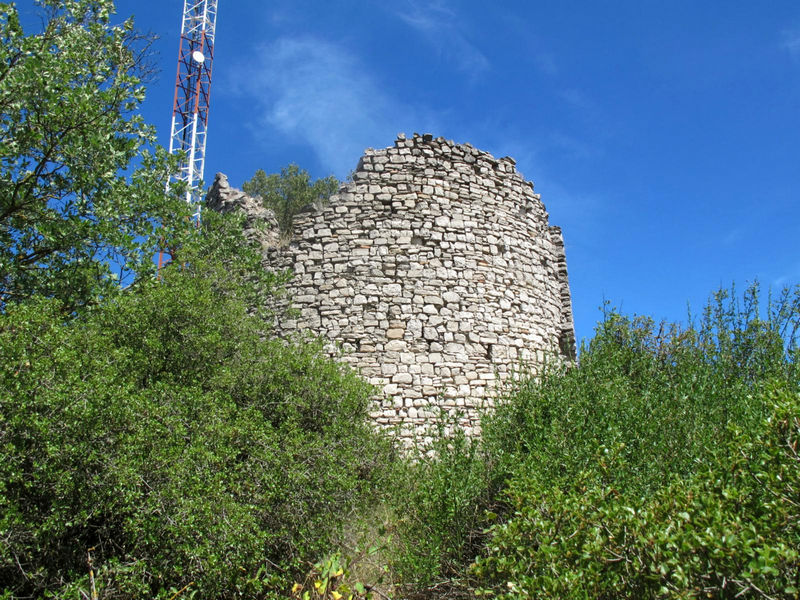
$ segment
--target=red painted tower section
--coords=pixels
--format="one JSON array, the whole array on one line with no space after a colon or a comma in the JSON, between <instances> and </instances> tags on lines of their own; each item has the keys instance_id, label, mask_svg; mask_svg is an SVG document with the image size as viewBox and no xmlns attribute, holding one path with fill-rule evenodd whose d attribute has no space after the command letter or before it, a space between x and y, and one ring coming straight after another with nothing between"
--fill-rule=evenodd
<instances>
[{"instance_id":1,"label":"red painted tower section","mask_svg":"<svg viewBox=\"0 0 800 600\"><path fill-rule=\"evenodd\" d=\"M203 179L206 147L212 73L215 45L215 32L218 0L185 0L183 13L169 149L171 153L182 151L185 155L180 164L177 179L187 183L186 201L197 206L196 218L199 218L199 202L203 192L199 187Z\"/></svg>"}]
</instances>

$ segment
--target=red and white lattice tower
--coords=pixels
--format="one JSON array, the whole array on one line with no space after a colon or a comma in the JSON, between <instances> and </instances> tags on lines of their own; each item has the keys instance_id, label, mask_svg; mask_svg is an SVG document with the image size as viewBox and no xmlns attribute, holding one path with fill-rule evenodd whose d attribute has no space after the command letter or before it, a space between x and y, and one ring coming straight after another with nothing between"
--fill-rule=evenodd
<instances>
[{"instance_id":1,"label":"red and white lattice tower","mask_svg":"<svg viewBox=\"0 0 800 600\"><path fill-rule=\"evenodd\" d=\"M198 217L202 190L198 187L203 179L205 158L211 82L215 43L215 31L218 0L184 0L184 6L171 130L170 153L181 151L185 152L185 158L181 161L176 179L186 182L188 187L186 196L187 202L196 204Z\"/></svg>"}]
</instances>

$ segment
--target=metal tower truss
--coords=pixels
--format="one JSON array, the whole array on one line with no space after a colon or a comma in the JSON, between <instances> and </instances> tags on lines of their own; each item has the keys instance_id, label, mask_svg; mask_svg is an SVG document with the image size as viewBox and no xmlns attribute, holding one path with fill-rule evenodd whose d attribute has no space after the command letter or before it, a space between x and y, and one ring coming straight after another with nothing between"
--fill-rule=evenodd
<instances>
[{"instance_id":1,"label":"metal tower truss","mask_svg":"<svg viewBox=\"0 0 800 600\"><path fill-rule=\"evenodd\" d=\"M188 187L186 198L188 202L197 204L199 218L199 203L202 193L198 186L203 180L214 49L217 8L218 0L184 0L184 5L170 140L170 153L182 151L185 155L180 164L177 179L186 182Z\"/></svg>"}]
</instances>

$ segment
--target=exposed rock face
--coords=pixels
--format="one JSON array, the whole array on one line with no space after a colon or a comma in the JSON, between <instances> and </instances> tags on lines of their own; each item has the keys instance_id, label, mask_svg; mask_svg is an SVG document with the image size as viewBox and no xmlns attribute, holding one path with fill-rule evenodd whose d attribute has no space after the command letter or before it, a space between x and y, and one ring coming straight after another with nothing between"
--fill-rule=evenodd
<instances>
[{"instance_id":1,"label":"exposed rock face","mask_svg":"<svg viewBox=\"0 0 800 600\"><path fill-rule=\"evenodd\" d=\"M279 228L277 220L273 211L264 207L261 202L230 186L226 174L217 173L214 182L205 199L205 203L208 208L224 214L236 211L241 211L245 214L244 234L247 239L257 240L265 251L269 248L278 246L280 242Z\"/></svg>"},{"instance_id":2,"label":"exposed rock face","mask_svg":"<svg viewBox=\"0 0 800 600\"><path fill-rule=\"evenodd\" d=\"M526 366L541 364L545 357L574 358L574 332L563 239L559 228L549 226L547 213L532 185L517 172L512 158L497 159L466 144L458 144L428 135L407 139L401 134L391 148L365 151L351 182L344 185L325 208L304 213L295 218L292 241L286 246L266 245L264 257L267 268L293 269L295 276L289 285L290 298L300 317L280 324L282 331L307 330L336 343L343 351L340 359L352 365L381 391L372 417L382 426L400 425L404 436L411 436L429 426L437 408L452 413L461 412L460 424L474 434L482 408L490 406L498 385ZM236 202L249 210L247 201L238 196Z\"/></svg>"}]
</instances>

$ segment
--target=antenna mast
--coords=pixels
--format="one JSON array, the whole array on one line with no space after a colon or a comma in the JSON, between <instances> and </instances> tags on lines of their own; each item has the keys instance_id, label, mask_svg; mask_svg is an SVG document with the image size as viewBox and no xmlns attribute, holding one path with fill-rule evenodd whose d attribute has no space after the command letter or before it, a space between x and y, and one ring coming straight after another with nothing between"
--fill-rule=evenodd
<instances>
[{"instance_id":1,"label":"antenna mast","mask_svg":"<svg viewBox=\"0 0 800 600\"><path fill-rule=\"evenodd\" d=\"M215 43L215 31L218 0L184 0L184 5L170 140L169 153L183 151L185 155L180 164L176 179L187 183L186 201L197 205L195 219L199 220L202 190L197 187L203 179L212 71Z\"/></svg>"}]
</instances>

